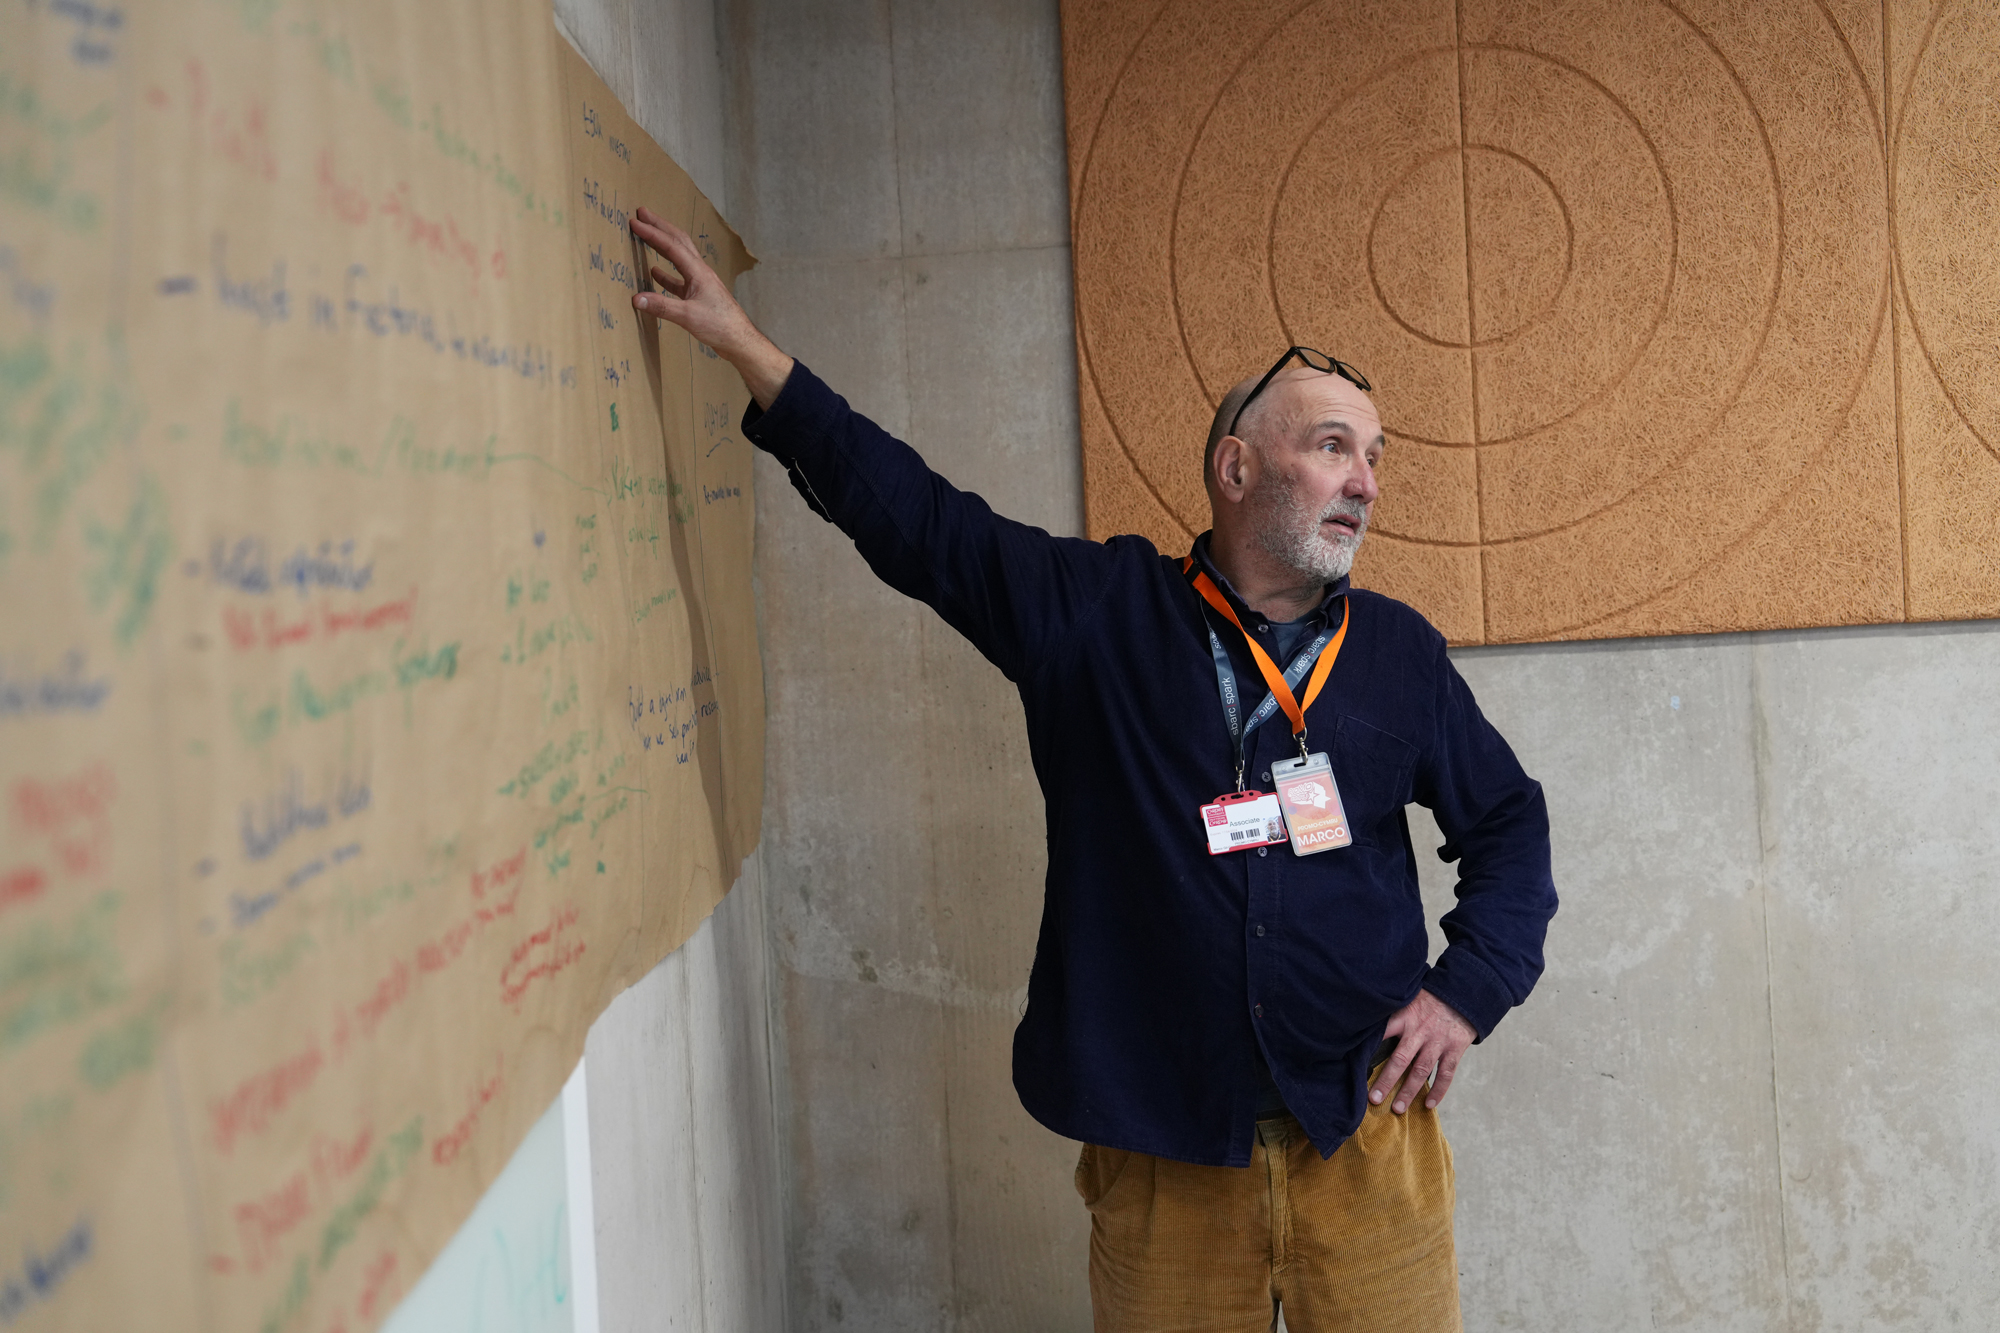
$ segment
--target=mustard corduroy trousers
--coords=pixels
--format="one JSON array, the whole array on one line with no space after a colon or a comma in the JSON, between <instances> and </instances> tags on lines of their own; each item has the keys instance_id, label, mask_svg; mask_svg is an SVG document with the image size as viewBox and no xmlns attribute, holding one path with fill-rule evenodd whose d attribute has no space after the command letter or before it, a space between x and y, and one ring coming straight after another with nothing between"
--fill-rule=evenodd
<instances>
[{"instance_id":1,"label":"mustard corduroy trousers","mask_svg":"<svg viewBox=\"0 0 2000 1333\"><path fill-rule=\"evenodd\" d=\"M1096 1333L1269 1333L1281 1304L1289 1333L1459 1333L1461 1326L1452 1221L1455 1197L1452 1158L1435 1113L1419 1103L1399 1118L1386 1105L1370 1108L1356 1134L1325 1160L1290 1116L1260 1122L1249 1168L1191 1165L1140 1153L1084 1146L1075 1182L1092 1216L1089 1271Z\"/></svg>"}]
</instances>

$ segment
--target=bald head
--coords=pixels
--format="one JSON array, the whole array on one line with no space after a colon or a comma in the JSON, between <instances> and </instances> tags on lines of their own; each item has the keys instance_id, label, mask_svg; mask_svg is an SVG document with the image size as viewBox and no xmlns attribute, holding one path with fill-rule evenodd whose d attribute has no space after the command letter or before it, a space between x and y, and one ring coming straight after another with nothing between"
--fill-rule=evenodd
<instances>
[{"instance_id":1,"label":"bald head","mask_svg":"<svg viewBox=\"0 0 2000 1333\"><path fill-rule=\"evenodd\" d=\"M1361 403L1367 416L1378 423L1372 402L1358 389L1351 389L1344 380L1328 386L1326 380L1340 378L1306 366L1292 366L1282 370L1250 405L1235 429L1238 437L1251 444L1263 444L1269 417L1276 411L1282 419L1277 424L1282 427L1301 405L1298 394L1286 391L1294 386L1324 386ZM1216 409L1206 441L1203 465L1205 484L1212 486L1215 452L1221 441L1229 435L1232 420L1261 377L1253 375L1240 380L1226 393Z\"/></svg>"}]
</instances>

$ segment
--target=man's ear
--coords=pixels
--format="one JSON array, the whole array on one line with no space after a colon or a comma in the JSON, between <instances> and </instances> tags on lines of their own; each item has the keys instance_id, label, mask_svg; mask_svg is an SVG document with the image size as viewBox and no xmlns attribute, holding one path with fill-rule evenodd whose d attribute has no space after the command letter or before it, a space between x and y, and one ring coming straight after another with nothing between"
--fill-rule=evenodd
<instances>
[{"instance_id":1,"label":"man's ear","mask_svg":"<svg viewBox=\"0 0 2000 1333\"><path fill-rule=\"evenodd\" d=\"M1253 480L1255 463L1245 442L1235 435L1227 435L1217 443L1213 458L1212 479L1217 490L1223 498L1236 503L1243 498Z\"/></svg>"}]
</instances>

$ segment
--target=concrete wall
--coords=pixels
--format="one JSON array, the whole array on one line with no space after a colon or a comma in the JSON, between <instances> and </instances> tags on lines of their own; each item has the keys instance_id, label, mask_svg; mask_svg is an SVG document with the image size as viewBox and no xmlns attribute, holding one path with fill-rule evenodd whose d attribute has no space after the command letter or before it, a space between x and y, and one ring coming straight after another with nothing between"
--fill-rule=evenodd
<instances>
[{"instance_id":1,"label":"concrete wall","mask_svg":"<svg viewBox=\"0 0 2000 1333\"><path fill-rule=\"evenodd\" d=\"M1457 655L1479 698L1548 789L1564 900L1542 988L1473 1058L1445 1110L1460 1162L1459 1233L1470 1330L1983 1328L2000 1294L2000 991L1989 979L2000 887L1986 850L1999 843L2000 626L1983 624L1482 650ZM759 473L759 571L771 715L765 860L793 1329L1087 1329L1083 1213L1068 1184L1075 1148L1029 1122L1010 1091L1007 1044L1023 998L1043 869L1041 818L1012 690L929 612L879 587L839 534L809 515L774 467ZM1011 513L1061 532L1080 528L1056 2L1046 0L724 0L731 215L763 261L745 294L772 335L955 479ZM1449 893L1428 861L1429 901Z\"/></svg>"},{"instance_id":2,"label":"concrete wall","mask_svg":"<svg viewBox=\"0 0 2000 1333\"><path fill-rule=\"evenodd\" d=\"M1087 1325L1083 1214L1067 1184L1077 1149L1034 1125L1012 1096L1007 1057L1032 955L1043 862L1043 827L1017 700L1008 684L927 609L879 586L842 535L807 512L777 467L758 472L758 566L770 717L764 842L788 1187L787 1226L795 1329L1064 1329ZM732 65L735 217L761 262L742 288L769 333L878 420L917 443L938 466L1009 513L1061 533L1081 530L1056 0L729 0L724 44Z\"/></svg>"},{"instance_id":3,"label":"concrete wall","mask_svg":"<svg viewBox=\"0 0 2000 1333\"><path fill-rule=\"evenodd\" d=\"M1535 996L1473 1057L1448 1106L1460 1173L1459 1233L1468 1328L1915 1330L1989 1327L2000 1288L2000 998L1989 964L2000 925L2000 880L1990 855L1999 838L2000 626L1984 623L1462 651L1460 669L1548 791L1565 905L1550 934L1550 970ZM1434 905L1449 893L1441 873L1425 885Z\"/></svg>"},{"instance_id":4,"label":"concrete wall","mask_svg":"<svg viewBox=\"0 0 2000 1333\"><path fill-rule=\"evenodd\" d=\"M666 1330L767 1330L785 1327L785 1249L768 1028L767 926L759 855L753 852L737 885L688 941L609 1007L588 1033L585 1058L600 1327L608 1333ZM728 218L723 70L710 0L556 0L557 23L635 118L688 172Z\"/></svg>"}]
</instances>

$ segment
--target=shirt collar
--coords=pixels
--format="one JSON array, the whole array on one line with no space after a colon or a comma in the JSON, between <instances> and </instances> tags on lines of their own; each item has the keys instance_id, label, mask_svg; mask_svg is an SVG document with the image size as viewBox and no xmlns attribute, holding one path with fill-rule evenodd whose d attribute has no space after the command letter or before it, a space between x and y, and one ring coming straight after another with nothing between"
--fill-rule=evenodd
<instances>
[{"instance_id":1,"label":"shirt collar","mask_svg":"<svg viewBox=\"0 0 2000 1333\"><path fill-rule=\"evenodd\" d=\"M1246 629L1253 630L1272 623L1268 618L1248 606L1213 562L1210 551L1211 530L1204 532L1194 539L1192 554L1198 568L1209 574L1237 614ZM1320 604L1303 618L1309 622L1330 623L1333 604L1346 595L1349 588L1349 576L1344 575L1327 585L1325 595Z\"/></svg>"}]
</instances>

